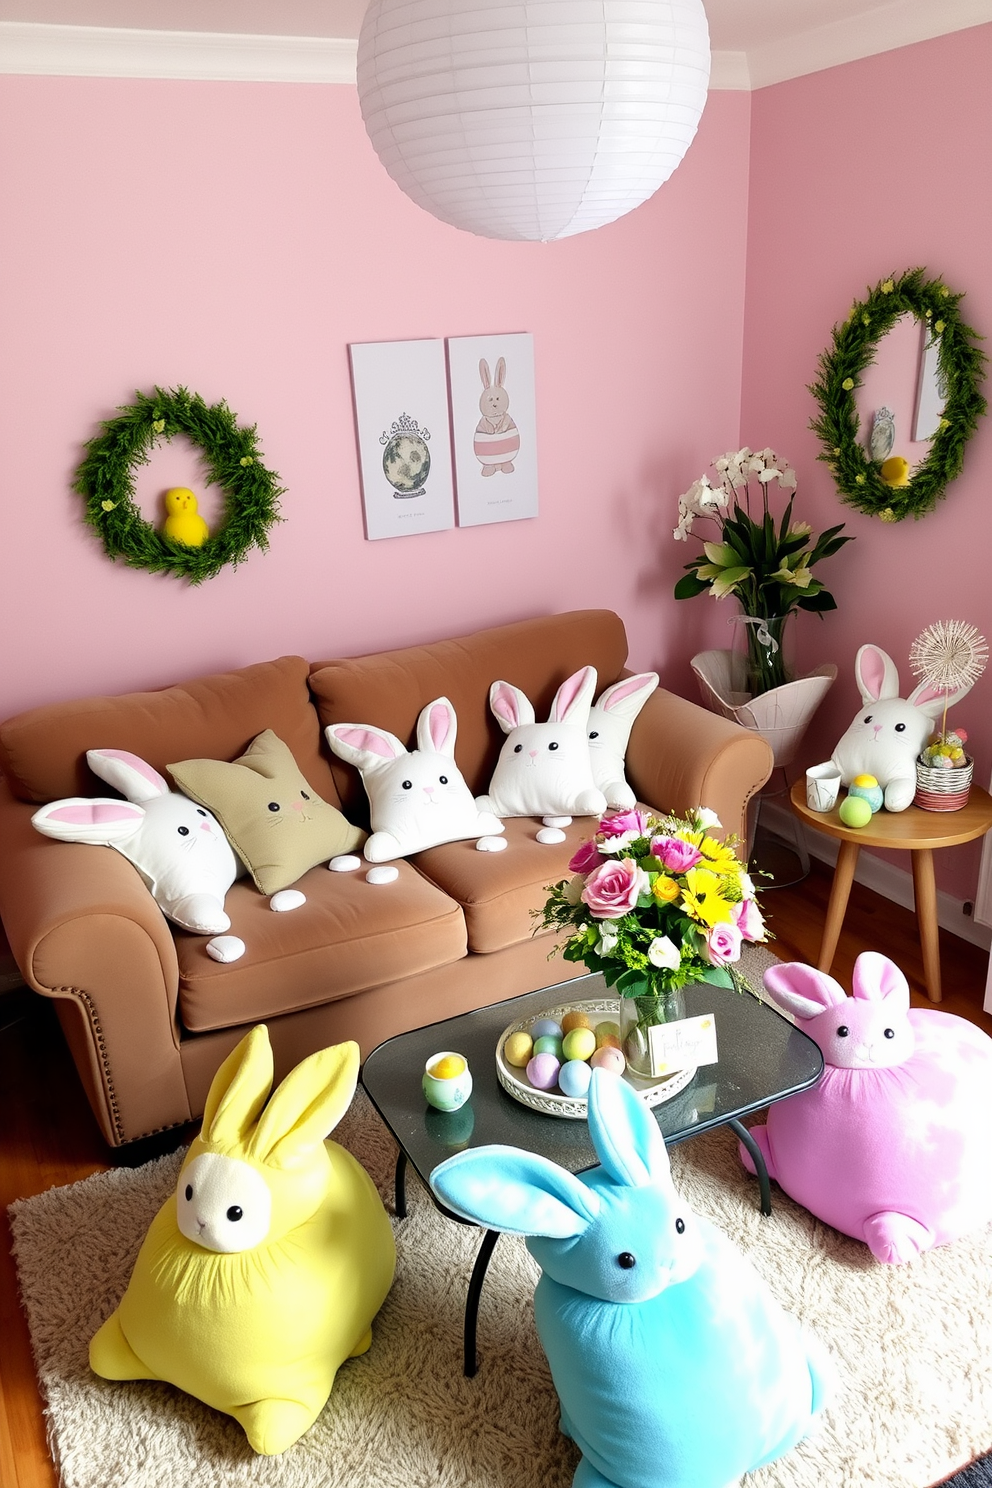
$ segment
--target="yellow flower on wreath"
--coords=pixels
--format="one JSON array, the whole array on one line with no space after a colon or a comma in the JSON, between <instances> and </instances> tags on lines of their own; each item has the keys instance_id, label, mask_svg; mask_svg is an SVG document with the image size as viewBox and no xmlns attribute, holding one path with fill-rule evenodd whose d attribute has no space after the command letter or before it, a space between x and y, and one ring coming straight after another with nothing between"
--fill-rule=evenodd
<instances>
[{"instance_id":1,"label":"yellow flower on wreath","mask_svg":"<svg viewBox=\"0 0 992 1488\"><path fill-rule=\"evenodd\" d=\"M693 919L710 927L731 921L732 915L730 904L723 898L723 883L721 877L709 868L696 867L689 870L685 876L686 887L681 905Z\"/></svg>"}]
</instances>

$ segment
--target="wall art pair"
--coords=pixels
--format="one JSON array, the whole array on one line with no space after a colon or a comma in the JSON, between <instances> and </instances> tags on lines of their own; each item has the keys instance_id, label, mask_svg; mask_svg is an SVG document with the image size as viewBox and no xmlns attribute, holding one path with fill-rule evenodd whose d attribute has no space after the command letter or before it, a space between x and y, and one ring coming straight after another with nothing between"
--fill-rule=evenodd
<instances>
[{"instance_id":1,"label":"wall art pair","mask_svg":"<svg viewBox=\"0 0 992 1488\"><path fill-rule=\"evenodd\" d=\"M533 337L526 333L355 344L349 345L355 405L366 535L369 540L443 530L456 525L464 527L536 517L538 509Z\"/></svg>"}]
</instances>

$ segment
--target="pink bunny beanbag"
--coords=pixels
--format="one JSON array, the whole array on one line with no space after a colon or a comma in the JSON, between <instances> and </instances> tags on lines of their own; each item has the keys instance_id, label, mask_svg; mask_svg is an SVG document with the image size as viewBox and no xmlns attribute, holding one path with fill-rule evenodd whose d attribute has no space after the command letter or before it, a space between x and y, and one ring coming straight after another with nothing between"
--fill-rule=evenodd
<instances>
[{"instance_id":1,"label":"pink bunny beanbag","mask_svg":"<svg viewBox=\"0 0 992 1488\"><path fill-rule=\"evenodd\" d=\"M766 991L820 1047L826 1064L819 1084L770 1107L766 1125L751 1128L772 1176L792 1198L825 1223L867 1244L878 1261L897 1264L985 1225L992 1217L992 1040L967 1020L932 1009L911 1009L907 981L895 964L876 952L864 952L855 963L852 998L829 976L803 964L778 965L764 973ZM752 1173L754 1165L741 1146L741 1160Z\"/></svg>"}]
</instances>

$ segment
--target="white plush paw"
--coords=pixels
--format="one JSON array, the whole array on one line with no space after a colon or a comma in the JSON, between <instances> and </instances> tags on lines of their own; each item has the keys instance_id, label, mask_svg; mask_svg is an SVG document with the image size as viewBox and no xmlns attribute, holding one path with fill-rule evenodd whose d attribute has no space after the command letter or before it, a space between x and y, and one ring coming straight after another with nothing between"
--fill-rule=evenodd
<instances>
[{"instance_id":1,"label":"white plush paw","mask_svg":"<svg viewBox=\"0 0 992 1488\"><path fill-rule=\"evenodd\" d=\"M505 837L488 835L479 838L476 843L476 848L478 851L494 853L505 850L508 844Z\"/></svg>"},{"instance_id":2,"label":"white plush paw","mask_svg":"<svg viewBox=\"0 0 992 1488\"><path fill-rule=\"evenodd\" d=\"M306 897L301 891L293 889L285 889L272 895L270 899L270 909L277 912L287 912L302 906L306 901Z\"/></svg>"},{"instance_id":3,"label":"white plush paw","mask_svg":"<svg viewBox=\"0 0 992 1488\"><path fill-rule=\"evenodd\" d=\"M570 825L573 819L570 815L547 815L543 817L543 826L550 828L564 828Z\"/></svg>"},{"instance_id":4,"label":"white plush paw","mask_svg":"<svg viewBox=\"0 0 992 1488\"><path fill-rule=\"evenodd\" d=\"M374 863L381 863L403 856L404 849L396 837L390 833L383 831L373 833L367 840L364 849L364 856L367 862Z\"/></svg>"},{"instance_id":5,"label":"white plush paw","mask_svg":"<svg viewBox=\"0 0 992 1488\"><path fill-rule=\"evenodd\" d=\"M548 845L560 843L566 841L566 833L559 828L551 827L543 827L536 832L536 840L540 843Z\"/></svg>"},{"instance_id":6,"label":"white plush paw","mask_svg":"<svg viewBox=\"0 0 992 1488\"><path fill-rule=\"evenodd\" d=\"M205 948L208 955L213 959L219 962L233 962L245 954L246 948L245 944L239 937L225 935L213 938L207 943Z\"/></svg>"},{"instance_id":7,"label":"white plush paw","mask_svg":"<svg viewBox=\"0 0 992 1488\"><path fill-rule=\"evenodd\" d=\"M163 908L168 917L181 927L196 933L213 935L222 934L230 928L231 921L225 912L221 901L210 894L197 893L186 896Z\"/></svg>"}]
</instances>

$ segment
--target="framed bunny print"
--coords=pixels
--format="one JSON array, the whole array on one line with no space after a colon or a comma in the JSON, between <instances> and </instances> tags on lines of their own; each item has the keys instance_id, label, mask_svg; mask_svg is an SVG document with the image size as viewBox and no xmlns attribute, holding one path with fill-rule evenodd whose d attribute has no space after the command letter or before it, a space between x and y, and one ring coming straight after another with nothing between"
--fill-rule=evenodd
<instances>
[{"instance_id":1,"label":"framed bunny print","mask_svg":"<svg viewBox=\"0 0 992 1488\"><path fill-rule=\"evenodd\" d=\"M533 338L528 332L448 338L447 345L458 525L464 527L536 517L538 513L537 462Z\"/></svg>"}]
</instances>

